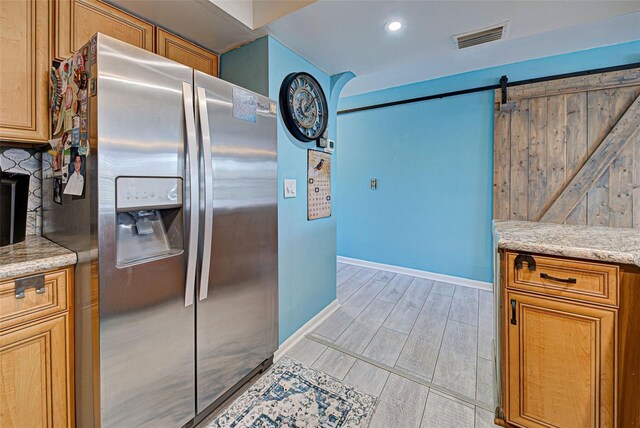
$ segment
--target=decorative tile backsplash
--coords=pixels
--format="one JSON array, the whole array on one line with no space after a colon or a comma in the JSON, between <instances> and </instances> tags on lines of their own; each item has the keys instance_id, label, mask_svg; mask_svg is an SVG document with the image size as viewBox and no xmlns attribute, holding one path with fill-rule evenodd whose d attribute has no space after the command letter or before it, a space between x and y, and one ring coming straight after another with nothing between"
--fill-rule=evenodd
<instances>
[{"instance_id":1,"label":"decorative tile backsplash","mask_svg":"<svg viewBox=\"0 0 640 428\"><path fill-rule=\"evenodd\" d=\"M42 153L36 150L30 149L6 148L0 148L0 167L3 171L30 174L30 178L28 208L27 219L27 228L26 233L29 235L41 235L42 203Z\"/></svg>"}]
</instances>

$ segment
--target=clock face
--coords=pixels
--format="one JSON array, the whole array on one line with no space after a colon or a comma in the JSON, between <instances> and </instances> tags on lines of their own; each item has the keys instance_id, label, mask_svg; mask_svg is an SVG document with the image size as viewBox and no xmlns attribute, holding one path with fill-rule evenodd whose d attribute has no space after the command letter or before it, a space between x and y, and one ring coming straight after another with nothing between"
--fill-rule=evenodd
<instances>
[{"instance_id":1,"label":"clock face","mask_svg":"<svg viewBox=\"0 0 640 428\"><path fill-rule=\"evenodd\" d=\"M326 129L328 118L327 102L323 91L316 79L306 73L292 73L285 78L280 89L280 104L285 124L293 136L299 140L307 142L319 139Z\"/></svg>"}]
</instances>

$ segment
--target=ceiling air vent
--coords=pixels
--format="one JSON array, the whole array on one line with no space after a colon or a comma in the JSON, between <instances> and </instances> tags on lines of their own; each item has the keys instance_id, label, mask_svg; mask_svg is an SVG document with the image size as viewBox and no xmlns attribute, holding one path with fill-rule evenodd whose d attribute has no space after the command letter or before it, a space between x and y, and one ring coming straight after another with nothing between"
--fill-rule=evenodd
<instances>
[{"instance_id":1,"label":"ceiling air vent","mask_svg":"<svg viewBox=\"0 0 640 428\"><path fill-rule=\"evenodd\" d=\"M505 38L508 25L508 21L491 27L467 33L455 35L453 37L459 49L466 48L498 40Z\"/></svg>"}]
</instances>

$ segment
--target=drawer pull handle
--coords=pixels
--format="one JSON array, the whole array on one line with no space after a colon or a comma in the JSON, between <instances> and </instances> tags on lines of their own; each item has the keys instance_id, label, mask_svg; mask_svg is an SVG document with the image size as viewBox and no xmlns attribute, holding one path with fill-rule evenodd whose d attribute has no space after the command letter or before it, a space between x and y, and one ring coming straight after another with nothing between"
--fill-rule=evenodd
<instances>
[{"instance_id":1,"label":"drawer pull handle","mask_svg":"<svg viewBox=\"0 0 640 428\"><path fill-rule=\"evenodd\" d=\"M516 314L516 304L517 304L516 300L513 299L512 298L510 302L511 306L511 318L510 323L513 325L517 325Z\"/></svg>"},{"instance_id":2,"label":"drawer pull handle","mask_svg":"<svg viewBox=\"0 0 640 428\"><path fill-rule=\"evenodd\" d=\"M545 273L540 273L540 277L543 279L546 279L558 282L566 283L571 284L576 284L577 280L574 278L570 278L564 279L551 276Z\"/></svg>"},{"instance_id":3,"label":"drawer pull handle","mask_svg":"<svg viewBox=\"0 0 640 428\"><path fill-rule=\"evenodd\" d=\"M15 296L17 299L21 299L25 297L25 293L26 289L32 287L36 289L36 293L40 294L44 294L46 290L44 282L44 275L37 275L29 277L20 278L15 281Z\"/></svg>"}]
</instances>

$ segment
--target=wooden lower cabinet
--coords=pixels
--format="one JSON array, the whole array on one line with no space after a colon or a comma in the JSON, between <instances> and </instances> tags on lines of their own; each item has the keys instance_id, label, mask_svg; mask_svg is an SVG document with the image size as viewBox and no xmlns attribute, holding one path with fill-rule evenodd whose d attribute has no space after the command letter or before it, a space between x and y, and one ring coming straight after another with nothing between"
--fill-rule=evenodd
<instances>
[{"instance_id":1,"label":"wooden lower cabinet","mask_svg":"<svg viewBox=\"0 0 640 428\"><path fill-rule=\"evenodd\" d=\"M9 298L16 299L15 312L25 321L21 322L9 314L3 313L3 319L0 323L0 428L62 427L75 427L74 399L73 330L73 313L71 304L73 285L72 268L45 274L44 286L39 294L35 288L26 288L24 297L20 299L15 298L15 281L11 280L0 282L0 299L5 303L2 309L6 311L10 306L6 304ZM29 311L29 306L38 310ZM48 301L52 304L41 304Z\"/></svg>"},{"instance_id":2,"label":"wooden lower cabinet","mask_svg":"<svg viewBox=\"0 0 640 428\"><path fill-rule=\"evenodd\" d=\"M524 254L501 250L501 314L499 318L501 351L501 399L497 413L497 421L507 427L618 428L640 428L640 309L640 266L582 260L539 254Z\"/></svg>"},{"instance_id":3,"label":"wooden lower cabinet","mask_svg":"<svg viewBox=\"0 0 640 428\"><path fill-rule=\"evenodd\" d=\"M505 317L507 333L506 341L507 351L506 412L509 422L527 427L614 427L615 375L615 310L559 301L551 298L507 291L505 302L506 312Z\"/></svg>"},{"instance_id":4,"label":"wooden lower cabinet","mask_svg":"<svg viewBox=\"0 0 640 428\"><path fill-rule=\"evenodd\" d=\"M66 314L31 324L3 335L0 341L0 365L2 369L0 380L0 419L2 427L68 427L73 416L68 412L71 395L70 386L66 379L74 375L68 371L71 356L67 352L69 339L67 333L69 320Z\"/></svg>"}]
</instances>

